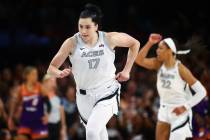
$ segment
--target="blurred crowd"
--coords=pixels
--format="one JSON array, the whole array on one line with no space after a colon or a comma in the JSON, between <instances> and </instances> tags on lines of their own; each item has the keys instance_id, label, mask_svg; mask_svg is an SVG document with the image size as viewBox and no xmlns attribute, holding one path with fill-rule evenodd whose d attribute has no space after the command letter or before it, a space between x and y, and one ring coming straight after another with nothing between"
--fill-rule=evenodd
<instances>
[{"instance_id":1,"label":"blurred crowd","mask_svg":"<svg viewBox=\"0 0 210 140\"><path fill-rule=\"evenodd\" d=\"M59 1L53 0L2 0L0 3L0 102L0 140L10 140L16 136L18 128L20 116L20 112L15 113L15 127L11 131L8 127L8 118L11 105L11 97L18 93L17 89L23 82L23 71L28 65L33 65L38 71L38 81L41 82L46 73L47 68L52 55L56 52L65 38L74 34L77 30L77 19L79 12L86 2L63 0ZM161 33L164 37L169 36L178 40L177 47L186 47L192 49L190 54L179 58L206 87L208 95L200 104L193 108L193 134L195 139L202 140L210 139L210 105L209 101L210 91L210 55L210 42L209 29L210 17L208 14L208 4L202 3L191 2L191 6L187 5L187 10L185 4L178 4L174 1L169 3L176 5L174 9L170 6L162 6L162 9L154 3L151 5L149 1L142 0L137 2L135 0L127 2L121 1L112 1L112 5L105 0L101 0L98 4L102 9L104 13L103 29L108 31L111 30L122 31L130 34L141 41L141 46L146 42L148 35L152 32L156 32ZM114 116L107 125L110 140L154 140L155 136L155 124L157 121L157 113L159 105L159 99L156 87L156 73L144 69L134 65L131 75L131 79L128 82L122 83L121 100L120 107L121 109L118 117ZM64 109L65 115L66 133L62 138L66 140L85 140L85 130L81 124L79 119L75 101L75 84L72 75L63 79L57 79L57 87L56 94L59 98ZM126 52L121 50L116 50L116 64L118 72L126 62L125 58ZM150 55L155 55L152 48ZM166 11L172 16L167 16ZM6 52L4 48L10 48ZM42 49L37 50L38 46ZM109 9L115 9L115 12ZM62 136L65 133L61 132Z\"/></svg>"}]
</instances>

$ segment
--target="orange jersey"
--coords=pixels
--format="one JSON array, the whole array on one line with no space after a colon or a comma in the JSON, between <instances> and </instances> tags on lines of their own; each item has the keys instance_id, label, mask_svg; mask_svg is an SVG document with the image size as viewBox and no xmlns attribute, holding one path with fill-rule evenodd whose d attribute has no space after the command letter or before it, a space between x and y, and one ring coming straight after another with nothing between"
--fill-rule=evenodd
<instances>
[{"instance_id":1,"label":"orange jersey","mask_svg":"<svg viewBox=\"0 0 210 140\"><path fill-rule=\"evenodd\" d=\"M29 91L25 84L22 84L20 88L20 93L22 97L27 96L29 96L41 94L41 85L38 81L33 87L32 91Z\"/></svg>"}]
</instances>

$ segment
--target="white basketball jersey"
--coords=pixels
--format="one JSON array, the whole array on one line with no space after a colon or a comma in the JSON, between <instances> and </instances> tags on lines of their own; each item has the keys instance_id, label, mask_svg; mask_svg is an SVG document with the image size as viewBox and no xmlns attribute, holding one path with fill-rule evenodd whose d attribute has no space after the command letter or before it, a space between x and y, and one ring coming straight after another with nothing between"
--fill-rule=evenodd
<instances>
[{"instance_id":1,"label":"white basketball jersey","mask_svg":"<svg viewBox=\"0 0 210 140\"><path fill-rule=\"evenodd\" d=\"M91 47L88 47L84 42L80 36L80 33L77 33L74 35L76 39L76 44L75 49L72 55L69 56L72 64L72 72L77 85L77 88L86 90L87 89L92 89L111 81L115 80L115 73L116 69L114 64L115 56L114 50L111 49L107 44L105 37L105 33L100 31L98 32L99 36L98 40L95 46Z\"/></svg>"},{"instance_id":2,"label":"white basketball jersey","mask_svg":"<svg viewBox=\"0 0 210 140\"><path fill-rule=\"evenodd\" d=\"M181 62L177 60L175 65L173 68L167 69L164 65L164 64L161 66L157 74L157 88L160 98L160 102L161 104L174 105L181 105L185 103L191 96L191 92L189 92L189 88L187 84L181 77L179 73L179 71L178 64Z\"/></svg>"}]
</instances>

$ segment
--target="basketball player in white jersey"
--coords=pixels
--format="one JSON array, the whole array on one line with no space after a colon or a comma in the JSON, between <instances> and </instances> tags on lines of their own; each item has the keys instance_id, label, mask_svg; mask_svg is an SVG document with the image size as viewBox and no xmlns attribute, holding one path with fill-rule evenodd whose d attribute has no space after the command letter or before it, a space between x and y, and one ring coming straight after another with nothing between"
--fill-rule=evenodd
<instances>
[{"instance_id":1,"label":"basketball player in white jersey","mask_svg":"<svg viewBox=\"0 0 210 140\"><path fill-rule=\"evenodd\" d=\"M189 52L189 50L183 51L177 51L174 41L170 38L166 38L161 41L161 35L157 34L151 34L148 41L145 45L140 51L135 62L139 65L145 68L152 70L157 70L157 88L160 98L160 106L158 114L158 120L156 128L156 140L184 140L189 137L193 137L192 136L191 128L192 130L191 121L192 112L191 114L191 108L200 102L206 95L206 91L202 84L195 78L188 68L183 65L180 61L176 59L176 54L185 54ZM156 51L157 57L147 58L148 52L152 46L159 42L158 47ZM188 92L187 85L188 85L197 93L193 96Z\"/></svg>"},{"instance_id":2,"label":"basketball player in white jersey","mask_svg":"<svg viewBox=\"0 0 210 140\"><path fill-rule=\"evenodd\" d=\"M113 115L118 113L119 98L120 86L119 82L126 81L129 79L131 69L139 50L140 44L137 40L128 35L124 33L112 32L106 32L98 31L101 15L101 10L96 6L89 3L81 13L79 18L78 25L79 32L65 41L58 52L54 57L50 64L48 69L48 73L58 78L62 78L69 75L71 71L76 82L76 86L77 90L76 99L78 110L80 114L80 117L86 129L86 140L108 140L108 136L106 128L107 123ZM114 65L115 54L114 47L125 47L129 48L127 59L124 69L116 75L115 74L116 69ZM72 68L70 69L68 68L61 70L59 68L68 56L72 64Z\"/></svg>"}]
</instances>

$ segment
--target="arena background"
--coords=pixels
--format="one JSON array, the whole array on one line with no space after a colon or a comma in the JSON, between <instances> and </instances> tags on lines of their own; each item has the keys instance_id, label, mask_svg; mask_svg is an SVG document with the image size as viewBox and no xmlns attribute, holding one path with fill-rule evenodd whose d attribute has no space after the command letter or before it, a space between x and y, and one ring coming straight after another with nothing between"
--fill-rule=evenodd
<instances>
[{"instance_id":1,"label":"arena background","mask_svg":"<svg viewBox=\"0 0 210 140\"><path fill-rule=\"evenodd\" d=\"M90 1L84 0L82 1L62 0L2 0L0 2L0 96L5 105L4 108L8 112L8 103L11 90L15 84L21 83L21 74L25 66L32 65L38 67L40 80L46 72L49 62L60 47L63 41L77 32L77 25L79 14L85 4L89 2L99 5L102 9L104 16L102 22L102 30L107 31L114 31L125 32L138 39L141 43L141 47L145 44L150 34L155 32L163 35L163 37L172 37L176 39L178 48L191 48L191 53L180 58L183 63L191 69L193 73L205 86L208 92L210 91L210 37L209 33L210 29L210 16L207 1L191 1L187 2L175 1L169 1L165 2L161 1L133 0L128 1L120 0L111 1L106 0ZM148 71L134 65L131 75L131 80L123 84L122 93L122 114L119 119L113 118L108 126L109 129L110 139L135 140L150 140L154 139L157 108L158 106L158 98L155 85L156 76L154 72ZM199 105L194 108L194 113L193 130L195 138L205 140L210 138L210 110L208 96ZM78 119L74 116L77 116L77 112L73 110L74 119L70 120L68 135L75 140L83 139L84 130L79 124ZM62 80L58 80L59 90L59 94L63 99L67 93L68 85L75 85L71 76ZM116 49L116 63L118 72L125 63L127 49ZM154 55L155 46L150 55ZM68 60L65 65L69 65Z\"/></svg>"}]
</instances>

